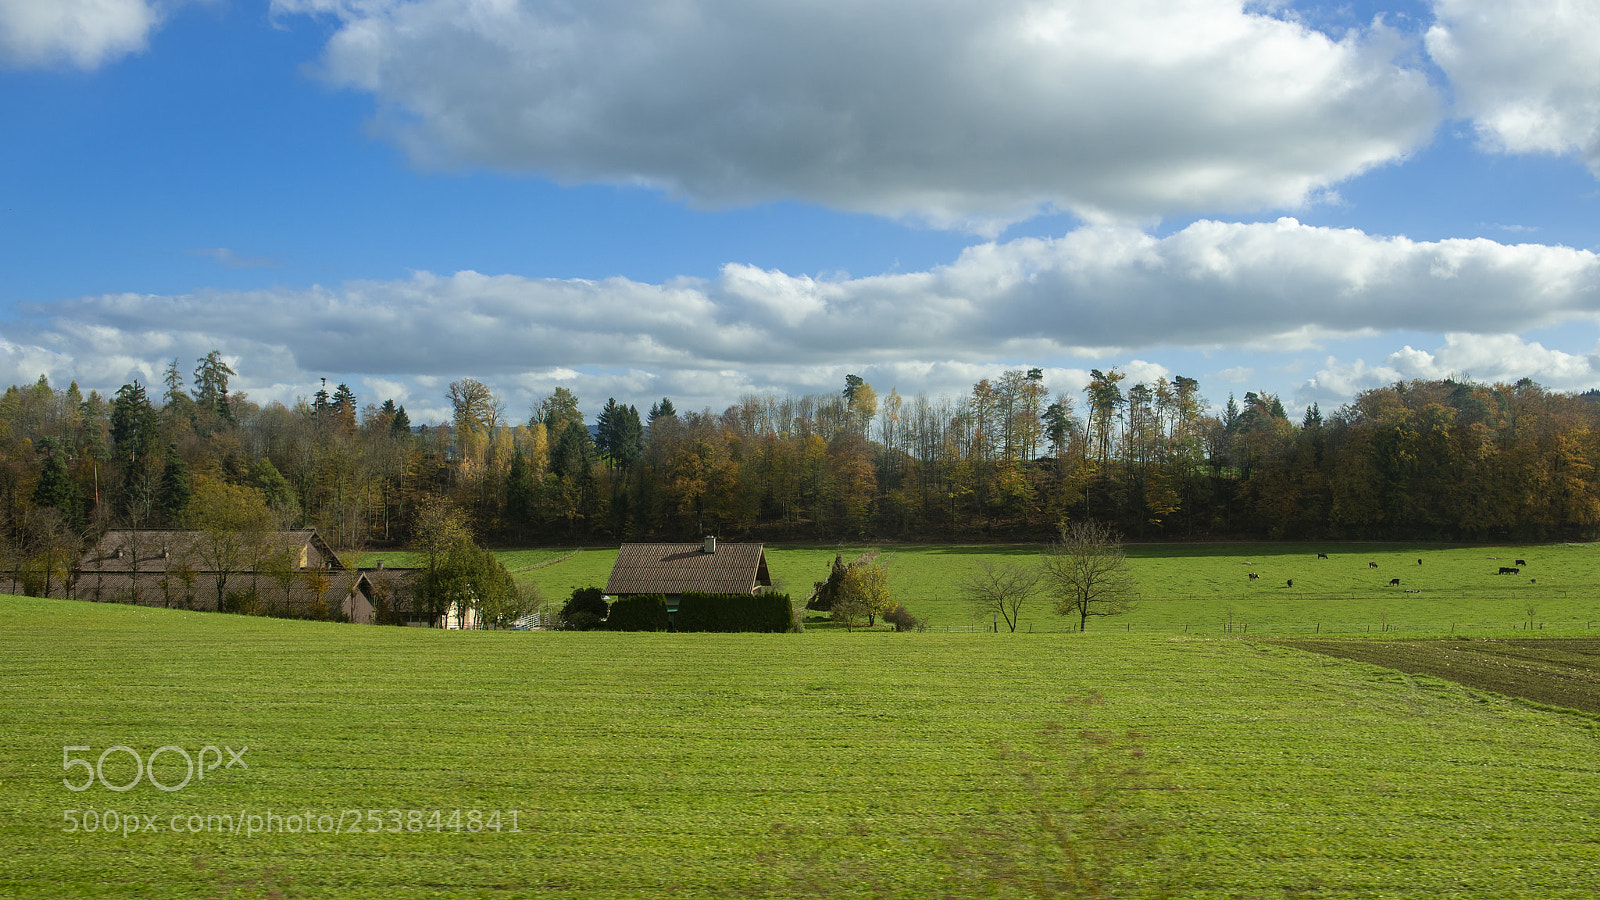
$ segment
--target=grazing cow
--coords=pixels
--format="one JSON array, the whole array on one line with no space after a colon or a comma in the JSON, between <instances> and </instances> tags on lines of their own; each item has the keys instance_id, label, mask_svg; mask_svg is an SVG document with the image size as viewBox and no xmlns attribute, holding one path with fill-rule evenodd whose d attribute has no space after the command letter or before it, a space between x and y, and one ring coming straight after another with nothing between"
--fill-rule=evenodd
<instances>
[{"instance_id":1,"label":"grazing cow","mask_svg":"<svg viewBox=\"0 0 1600 900\"><path fill-rule=\"evenodd\" d=\"M1375 562L1369 562L1369 568L1374 569L1378 568L1378 564Z\"/></svg>"},{"instance_id":2,"label":"grazing cow","mask_svg":"<svg viewBox=\"0 0 1600 900\"><path fill-rule=\"evenodd\" d=\"M1389 581L1389 586L1399 586L1401 582L1399 578L1394 578Z\"/></svg>"},{"instance_id":3,"label":"grazing cow","mask_svg":"<svg viewBox=\"0 0 1600 900\"><path fill-rule=\"evenodd\" d=\"M1526 566L1527 564L1525 560L1521 559L1517 559L1513 562L1515 566Z\"/></svg>"},{"instance_id":4,"label":"grazing cow","mask_svg":"<svg viewBox=\"0 0 1600 900\"><path fill-rule=\"evenodd\" d=\"M1249 580L1257 580L1259 577L1258 573L1252 572L1248 576Z\"/></svg>"},{"instance_id":5,"label":"grazing cow","mask_svg":"<svg viewBox=\"0 0 1600 900\"><path fill-rule=\"evenodd\" d=\"M1497 574L1509 574L1513 575L1520 574L1519 569L1514 567L1501 566Z\"/></svg>"},{"instance_id":6,"label":"grazing cow","mask_svg":"<svg viewBox=\"0 0 1600 900\"><path fill-rule=\"evenodd\" d=\"M1423 560L1420 558L1416 561L1419 566L1423 564Z\"/></svg>"},{"instance_id":7,"label":"grazing cow","mask_svg":"<svg viewBox=\"0 0 1600 900\"><path fill-rule=\"evenodd\" d=\"M1287 586L1291 588L1293 587L1293 580L1292 578L1287 580Z\"/></svg>"},{"instance_id":8,"label":"grazing cow","mask_svg":"<svg viewBox=\"0 0 1600 900\"><path fill-rule=\"evenodd\" d=\"M1530 578L1530 583L1536 583L1537 579L1535 578Z\"/></svg>"},{"instance_id":9,"label":"grazing cow","mask_svg":"<svg viewBox=\"0 0 1600 900\"><path fill-rule=\"evenodd\" d=\"M1328 554L1319 552L1317 555L1317 559L1328 559Z\"/></svg>"}]
</instances>

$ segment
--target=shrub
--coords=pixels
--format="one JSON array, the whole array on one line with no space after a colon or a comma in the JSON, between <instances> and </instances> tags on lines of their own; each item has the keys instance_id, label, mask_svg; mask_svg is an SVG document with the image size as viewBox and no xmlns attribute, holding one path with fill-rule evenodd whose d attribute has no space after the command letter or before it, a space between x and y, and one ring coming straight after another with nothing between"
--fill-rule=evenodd
<instances>
[{"instance_id":1,"label":"shrub","mask_svg":"<svg viewBox=\"0 0 1600 900\"><path fill-rule=\"evenodd\" d=\"M692 592L682 595L672 629L681 632L791 632L796 630L791 602L788 594L770 593L751 595L696 593Z\"/></svg>"},{"instance_id":2,"label":"shrub","mask_svg":"<svg viewBox=\"0 0 1600 900\"><path fill-rule=\"evenodd\" d=\"M914 615L902 605L897 605L883 614L884 621L894 626L896 632L915 631L921 632L927 630L927 621Z\"/></svg>"},{"instance_id":3,"label":"shrub","mask_svg":"<svg viewBox=\"0 0 1600 900\"><path fill-rule=\"evenodd\" d=\"M665 631L669 629L670 622L666 598L659 594L622 597L611 603L606 628L616 631Z\"/></svg>"},{"instance_id":4,"label":"shrub","mask_svg":"<svg viewBox=\"0 0 1600 900\"><path fill-rule=\"evenodd\" d=\"M591 630L603 627L608 611L603 590L594 587L576 589L563 606L559 616L560 630Z\"/></svg>"}]
</instances>

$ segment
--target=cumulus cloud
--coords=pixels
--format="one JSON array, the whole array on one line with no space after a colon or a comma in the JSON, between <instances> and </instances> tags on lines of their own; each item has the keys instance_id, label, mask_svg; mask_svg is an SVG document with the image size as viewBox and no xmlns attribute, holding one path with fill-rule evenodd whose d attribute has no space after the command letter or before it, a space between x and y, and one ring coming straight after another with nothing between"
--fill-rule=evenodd
<instances>
[{"instance_id":1,"label":"cumulus cloud","mask_svg":"<svg viewBox=\"0 0 1600 900\"><path fill-rule=\"evenodd\" d=\"M150 0L0 0L0 65L23 67L68 64L81 69L92 70L109 61L144 49L149 33L160 23L161 5Z\"/></svg>"},{"instance_id":2,"label":"cumulus cloud","mask_svg":"<svg viewBox=\"0 0 1600 900\"><path fill-rule=\"evenodd\" d=\"M1375 368L1330 365L1305 388L1306 399L1329 400L1370 381L1462 370L1487 379L1523 373L1576 380L1578 364L1489 337L1566 323L1600 321L1600 257L1591 251L1537 244L1507 245L1483 239L1422 242L1282 221L1258 225L1201 221L1165 238L1113 225L1085 226L1056 239L1024 239L971 246L950 264L922 271L830 281L731 263L716 278L651 284L624 279L560 280L463 272L300 289L205 291L182 295L107 294L30 306L0 330L9 343L12 381L32 381L34 360L91 384L115 386L131 370L151 381L170 357L196 358L216 346L239 359L242 385L314 384L316 376L348 372L393 395L411 383L420 402L443 395L422 379L443 384L464 375L507 385L530 398L577 379L598 395L695 397L716 406L748 392L802 393L836 389L848 372L912 390L958 390L1002 366L1054 366L1064 373L1155 350L1280 352L1364 336L1404 333L1452 335L1429 359L1398 354ZM1160 364L1135 359L1120 363L1135 381L1171 374ZM1236 368L1218 378L1250 377Z\"/></svg>"},{"instance_id":3,"label":"cumulus cloud","mask_svg":"<svg viewBox=\"0 0 1600 900\"><path fill-rule=\"evenodd\" d=\"M1428 139L1438 119L1438 98L1422 73L1404 64L1404 42L1379 24L1336 39L1241 0L686 0L663 4L597 0L576 4L500 0L273 0L275 14L318 13L339 17L321 63L329 80L373 94L381 127L427 165L469 164L540 173L562 181L648 185L711 207L787 199L986 232L1047 209L1066 209L1094 221L1203 210L1293 208L1345 178L1398 158Z\"/></svg>"},{"instance_id":4,"label":"cumulus cloud","mask_svg":"<svg viewBox=\"0 0 1600 900\"><path fill-rule=\"evenodd\" d=\"M1429 351L1406 345L1389 355L1380 365L1371 365L1360 359L1346 363L1330 356L1314 376L1301 385L1295 396L1303 403L1347 400L1359 392L1399 381L1453 379L1485 383L1512 383L1528 377L1549 389L1559 391L1584 391L1600 386L1600 348L1582 355L1549 348L1513 334L1449 334L1445 335L1445 344Z\"/></svg>"},{"instance_id":5,"label":"cumulus cloud","mask_svg":"<svg viewBox=\"0 0 1600 900\"><path fill-rule=\"evenodd\" d=\"M1425 35L1428 52L1451 79L1460 112L1473 120L1480 136L1489 147L1509 153L1576 153L1600 177L1600 66L1596 65L1596 47L1600 45L1600 7L1591 2L1543 2L1539 0L1435 0L1436 22Z\"/></svg>"}]
</instances>

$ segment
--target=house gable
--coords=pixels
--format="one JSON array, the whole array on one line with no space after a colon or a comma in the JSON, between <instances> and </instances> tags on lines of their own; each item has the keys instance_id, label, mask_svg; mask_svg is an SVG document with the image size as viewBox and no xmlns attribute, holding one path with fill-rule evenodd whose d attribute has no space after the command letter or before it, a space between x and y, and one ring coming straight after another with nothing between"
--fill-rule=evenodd
<instances>
[{"instance_id":1,"label":"house gable","mask_svg":"<svg viewBox=\"0 0 1600 900\"><path fill-rule=\"evenodd\" d=\"M652 594L676 596L692 592L735 594L755 594L759 588L772 586L762 543L743 544L717 543L708 541L707 545L697 544L624 544L620 550L606 587L606 593L613 596Z\"/></svg>"}]
</instances>

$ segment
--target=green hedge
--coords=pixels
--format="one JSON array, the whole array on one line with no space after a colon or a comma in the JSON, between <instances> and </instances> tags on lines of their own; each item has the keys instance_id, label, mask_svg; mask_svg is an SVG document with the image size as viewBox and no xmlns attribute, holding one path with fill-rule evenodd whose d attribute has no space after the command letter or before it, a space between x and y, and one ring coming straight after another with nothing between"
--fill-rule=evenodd
<instances>
[{"instance_id":1,"label":"green hedge","mask_svg":"<svg viewBox=\"0 0 1600 900\"><path fill-rule=\"evenodd\" d=\"M789 632L795 630L791 601L787 594L769 593L753 595L686 593L680 599L672 630L680 632Z\"/></svg>"},{"instance_id":2,"label":"green hedge","mask_svg":"<svg viewBox=\"0 0 1600 900\"><path fill-rule=\"evenodd\" d=\"M607 624L608 629L616 631L668 631L670 622L666 598L659 594L621 597L611 603Z\"/></svg>"}]
</instances>

